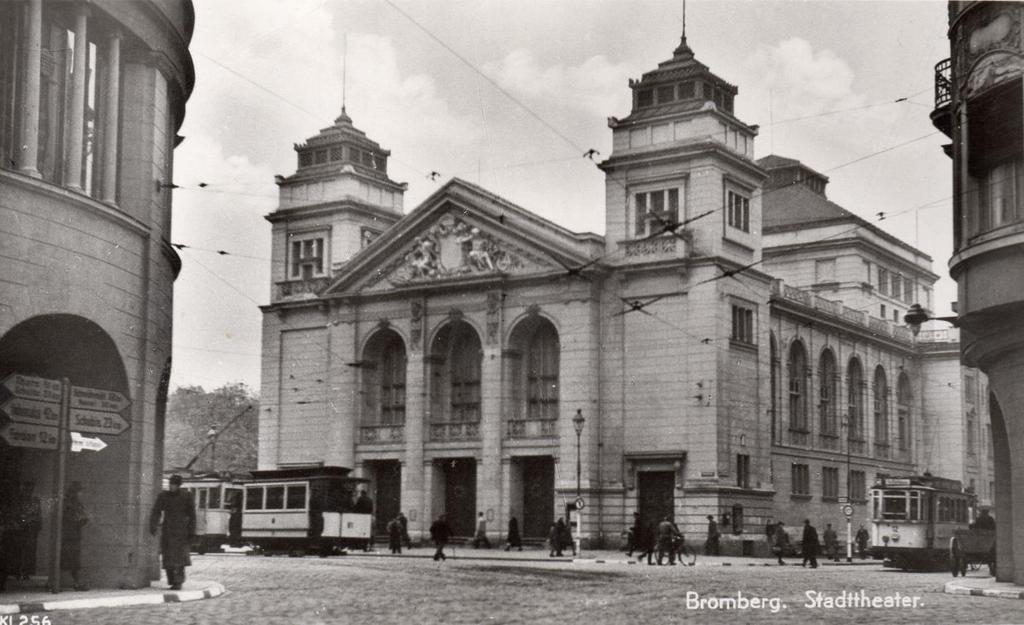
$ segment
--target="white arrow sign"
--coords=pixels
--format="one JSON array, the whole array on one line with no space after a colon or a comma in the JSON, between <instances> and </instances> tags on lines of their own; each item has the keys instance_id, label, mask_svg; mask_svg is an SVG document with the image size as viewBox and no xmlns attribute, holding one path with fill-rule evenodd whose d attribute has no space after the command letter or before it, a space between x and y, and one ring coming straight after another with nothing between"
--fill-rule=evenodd
<instances>
[{"instance_id":1,"label":"white arrow sign","mask_svg":"<svg viewBox=\"0 0 1024 625\"><path fill-rule=\"evenodd\" d=\"M131 403L124 395L116 391L76 386L71 386L71 408L76 408L108 412L119 413Z\"/></svg>"},{"instance_id":2,"label":"white arrow sign","mask_svg":"<svg viewBox=\"0 0 1024 625\"><path fill-rule=\"evenodd\" d=\"M71 452L79 452L83 450L101 451L108 445L101 439L93 437L86 437L77 432L71 431Z\"/></svg>"},{"instance_id":3,"label":"white arrow sign","mask_svg":"<svg viewBox=\"0 0 1024 625\"><path fill-rule=\"evenodd\" d=\"M112 435L118 435L129 429L129 423L120 415L116 413L72 408L70 412L70 428L81 432Z\"/></svg>"},{"instance_id":4,"label":"white arrow sign","mask_svg":"<svg viewBox=\"0 0 1024 625\"><path fill-rule=\"evenodd\" d=\"M59 405L50 402L18 397L10 397L0 405L0 413L4 414L12 421L20 423L42 425L57 426L59 421Z\"/></svg>"}]
</instances>

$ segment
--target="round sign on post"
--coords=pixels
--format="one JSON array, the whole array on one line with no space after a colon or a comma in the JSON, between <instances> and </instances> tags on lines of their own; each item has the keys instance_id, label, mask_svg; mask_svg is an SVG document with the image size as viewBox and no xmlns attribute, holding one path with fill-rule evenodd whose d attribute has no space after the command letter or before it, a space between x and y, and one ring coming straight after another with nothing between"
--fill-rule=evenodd
<instances>
[{"instance_id":1,"label":"round sign on post","mask_svg":"<svg viewBox=\"0 0 1024 625\"><path fill-rule=\"evenodd\" d=\"M577 510L581 510L585 507L585 503L583 498L578 496L575 500L575 506Z\"/></svg>"},{"instance_id":2,"label":"round sign on post","mask_svg":"<svg viewBox=\"0 0 1024 625\"><path fill-rule=\"evenodd\" d=\"M845 516L849 518L853 516L854 510L853 506L849 504L842 505L842 511Z\"/></svg>"}]
</instances>

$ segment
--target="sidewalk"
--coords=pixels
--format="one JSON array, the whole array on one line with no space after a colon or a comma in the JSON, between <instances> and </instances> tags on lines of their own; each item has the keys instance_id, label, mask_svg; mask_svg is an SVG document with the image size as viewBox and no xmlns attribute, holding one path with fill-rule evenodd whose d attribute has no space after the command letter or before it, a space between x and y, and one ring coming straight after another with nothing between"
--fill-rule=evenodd
<instances>
[{"instance_id":1,"label":"sidewalk","mask_svg":"<svg viewBox=\"0 0 1024 625\"><path fill-rule=\"evenodd\" d=\"M997 582L994 577L987 576L983 577L966 577L956 578L946 583L944 589L945 594L980 596L1009 599L1024 599L1024 588L1007 582Z\"/></svg>"},{"instance_id":2,"label":"sidewalk","mask_svg":"<svg viewBox=\"0 0 1024 625\"><path fill-rule=\"evenodd\" d=\"M187 581L181 591L166 590L163 583L146 588L126 590L112 589L97 589L86 591L70 590L56 594L49 592L46 588L46 578L39 577L23 582L8 579L6 592L0 593L0 615L48 611L104 607L119 607L137 605L183 602L214 598L225 593L224 587L217 582L200 580Z\"/></svg>"}]
</instances>

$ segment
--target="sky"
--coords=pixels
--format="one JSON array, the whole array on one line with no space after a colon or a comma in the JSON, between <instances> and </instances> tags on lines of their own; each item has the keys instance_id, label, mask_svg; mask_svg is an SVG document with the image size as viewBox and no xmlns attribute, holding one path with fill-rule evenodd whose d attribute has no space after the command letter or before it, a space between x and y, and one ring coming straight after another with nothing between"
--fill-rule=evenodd
<instances>
[{"instance_id":1,"label":"sky","mask_svg":"<svg viewBox=\"0 0 1024 625\"><path fill-rule=\"evenodd\" d=\"M262 305L270 298L270 224L263 218L278 205L274 174L291 175L297 164L293 147L334 122L344 104L356 127L390 151L389 175L408 184L404 206L407 213L452 177L463 178L574 231L604 232L604 176L582 152L596 148L605 159L612 149L607 117L627 117L632 97L627 83L671 57L683 30L683 1L629 0L195 0L196 25L191 47L197 75L175 157L172 242L181 246L183 269L175 284L173 388L194 385L210 389L239 381L259 391ZM934 297L935 314L948 315L957 290L945 267L952 250L951 162L940 149L949 140L932 126L934 64L949 56L945 1L752 1L688 0L685 19L687 40L698 60L739 89L734 110L741 121L760 126L754 156L777 154L797 159L829 177L828 198L931 255L939 280Z\"/></svg>"}]
</instances>

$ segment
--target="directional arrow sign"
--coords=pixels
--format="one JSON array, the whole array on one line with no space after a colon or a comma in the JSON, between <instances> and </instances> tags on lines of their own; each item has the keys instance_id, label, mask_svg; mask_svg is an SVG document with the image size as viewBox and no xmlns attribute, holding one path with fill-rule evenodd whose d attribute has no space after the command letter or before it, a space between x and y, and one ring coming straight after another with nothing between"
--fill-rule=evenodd
<instances>
[{"instance_id":1,"label":"directional arrow sign","mask_svg":"<svg viewBox=\"0 0 1024 625\"><path fill-rule=\"evenodd\" d=\"M12 394L22 398L57 403L61 402L61 381L13 373L7 376L0 384Z\"/></svg>"},{"instance_id":2,"label":"directional arrow sign","mask_svg":"<svg viewBox=\"0 0 1024 625\"><path fill-rule=\"evenodd\" d=\"M58 446L58 439L57 428L48 426L16 423L10 423L0 429L0 438L12 446L51 450L56 450Z\"/></svg>"},{"instance_id":3,"label":"directional arrow sign","mask_svg":"<svg viewBox=\"0 0 1024 625\"><path fill-rule=\"evenodd\" d=\"M120 392L72 385L70 407L105 412L118 413L130 405L130 401Z\"/></svg>"},{"instance_id":4,"label":"directional arrow sign","mask_svg":"<svg viewBox=\"0 0 1024 625\"><path fill-rule=\"evenodd\" d=\"M100 451L107 446L105 442L99 438L82 436L79 432L71 431L71 452L79 452L83 450Z\"/></svg>"},{"instance_id":5,"label":"directional arrow sign","mask_svg":"<svg viewBox=\"0 0 1024 625\"><path fill-rule=\"evenodd\" d=\"M70 412L69 427L73 430L90 433L112 435L119 435L129 428L130 424L120 415L116 413L72 408Z\"/></svg>"},{"instance_id":6,"label":"directional arrow sign","mask_svg":"<svg viewBox=\"0 0 1024 625\"><path fill-rule=\"evenodd\" d=\"M0 404L0 413L4 414L12 421L19 423L42 425L57 426L59 421L59 405L51 402L15 397L11 397Z\"/></svg>"}]
</instances>

